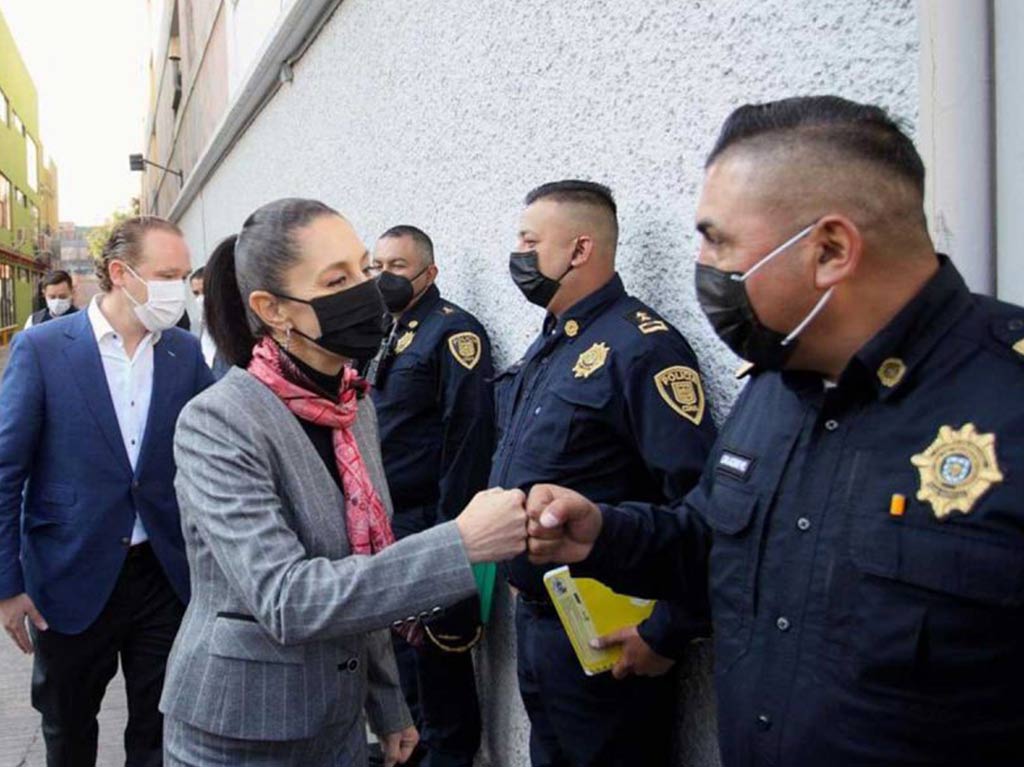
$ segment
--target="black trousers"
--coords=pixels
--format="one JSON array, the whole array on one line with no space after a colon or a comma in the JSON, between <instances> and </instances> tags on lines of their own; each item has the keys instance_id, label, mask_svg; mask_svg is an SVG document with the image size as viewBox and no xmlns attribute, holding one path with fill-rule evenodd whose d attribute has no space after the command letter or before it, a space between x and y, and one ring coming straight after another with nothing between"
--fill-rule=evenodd
<instances>
[{"instance_id":1,"label":"black trousers","mask_svg":"<svg viewBox=\"0 0 1024 767\"><path fill-rule=\"evenodd\" d=\"M481 721L471 652L448 653L439 649L428 640L420 648L414 648L398 637L393 637L394 647L404 694L426 750L420 767L471 767L480 743Z\"/></svg>"},{"instance_id":2,"label":"black trousers","mask_svg":"<svg viewBox=\"0 0 1024 767\"><path fill-rule=\"evenodd\" d=\"M163 718L158 709L167 658L185 610L148 544L132 548L109 601L95 622L80 634L70 635L53 631L33 632L35 648L31 703L42 715L42 730L46 746L48 767L95 767L98 735L97 715L108 684L115 674L120 660L126 684L128 720L124 735L126 767L156 767L162 764L162 740Z\"/></svg>"},{"instance_id":3,"label":"black trousers","mask_svg":"<svg viewBox=\"0 0 1024 767\"><path fill-rule=\"evenodd\" d=\"M654 678L633 677L618 681L608 673L588 677L582 670L566 634L552 606L527 604L519 597L516 614L519 688L531 724L530 751L532 767L666 767L670 764L675 704L675 674Z\"/></svg>"}]
</instances>

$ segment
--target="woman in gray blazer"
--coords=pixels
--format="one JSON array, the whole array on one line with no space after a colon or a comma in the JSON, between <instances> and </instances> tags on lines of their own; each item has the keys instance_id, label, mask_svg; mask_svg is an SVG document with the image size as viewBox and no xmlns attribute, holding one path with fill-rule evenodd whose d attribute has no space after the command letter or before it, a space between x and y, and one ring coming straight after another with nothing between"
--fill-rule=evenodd
<instances>
[{"instance_id":1,"label":"woman in gray blazer","mask_svg":"<svg viewBox=\"0 0 1024 767\"><path fill-rule=\"evenodd\" d=\"M217 347L234 368L181 412L175 439L176 485L191 574L192 597L169 659L161 707L165 715L164 749L166 765L353 765L366 764L364 712L384 745L389 764L405 761L418 739L400 692L388 628L404 629L473 593L475 586L470 563L507 559L525 550L526 521L521 492L493 490L479 494L456 520L394 543L388 519L390 506L371 401L351 363L371 357L380 345L385 309L374 282L368 278L369 255L347 220L320 202L287 198L261 207L247 219L240 233L218 245L206 268L206 317Z\"/></svg>"}]
</instances>

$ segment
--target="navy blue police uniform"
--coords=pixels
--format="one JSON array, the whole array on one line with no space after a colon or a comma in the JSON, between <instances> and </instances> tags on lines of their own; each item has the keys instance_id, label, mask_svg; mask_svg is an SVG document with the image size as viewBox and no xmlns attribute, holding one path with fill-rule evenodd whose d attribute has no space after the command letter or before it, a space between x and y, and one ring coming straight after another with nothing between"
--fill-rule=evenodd
<instances>
[{"instance_id":1,"label":"navy blue police uniform","mask_svg":"<svg viewBox=\"0 0 1024 767\"><path fill-rule=\"evenodd\" d=\"M574 572L598 574L617 588L698 603L711 590L721 753L724 766L848 767L874 765L1019 765L1024 763L1024 711L1019 704L1024 674L1024 309L971 294L949 259L941 256L939 271L890 323L854 356L834 386L807 372L754 372L721 433L699 486L669 514L646 503L602 508L605 526L590 558Z\"/></svg>"},{"instance_id":2,"label":"navy blue police uniform","mask_svg":"<svg viewBox=\"0 0 1024 767\"><path fill-rule=\"evenodd\" d=\"M637 498L660 504L683 496L697 482L715 436L695 354L682 336L650 308L627 294L618 275L557 318L549 315L542 331L523 358L497 377L494 391L500 432L489 485L527 490L536 483L557 483L609 504ZM614 679L609 675L585 676L546 594L542 576L547 569L531 566L524 554L507 565L508 580L519 593L517 608L518 664L520 691L531 722L531 757L535 767L555 766L668 764L674 705L674 677ZM653 616L641 625L640 634L657 653L678 659L681 646L706 632L706 610L689 612L667 603L659 603Z\"/></svg>"},{"instance_id":3,"label":"navy blue police uniform","mask_svg":"<svg viewBox=\"0 0 1024 767\"><path fill-rule=\"evenodd\" d=\"M371 395L377 410L384 466L394 506L393 529L398 539L456 517L478 491L486 488L494 439L492 386L493 368L489 339L482 325L469 313L442 298L437 286L430 286L420 299L395 321L384 355L373 375ZM467 651L444 651L427 639L415 650L396 637L396 649L404 692L416 719L428 754L424 763L430 767L470 767L480 744L480 717L471 654ZM475 609L474 622L479 620L479 605L460 605L462 614Z\"/></svg>"}]
</instances>

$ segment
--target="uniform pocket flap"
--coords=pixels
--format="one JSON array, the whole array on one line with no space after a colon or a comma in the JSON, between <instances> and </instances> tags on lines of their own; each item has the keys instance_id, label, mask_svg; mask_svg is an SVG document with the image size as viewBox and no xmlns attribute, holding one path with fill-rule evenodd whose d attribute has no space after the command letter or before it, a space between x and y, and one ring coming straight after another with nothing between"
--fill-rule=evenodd
<instances>
[{"instance_id":1,"label":"uniform pocket flap","mask_svg":"<svg viewBox=\"0 0 1024 767\"><path fill-rule=\"evenodd\" d=\"M712 490L706 514L706 522L717 532L727 535L737 535L748 528L753 518L758 499L757 495L749 491L732 487L721 482L717 482Z\"/></svg>"},{"instance_id":2,"label":"uniform pocket flap","mask_svg":"<svg viewBox=\"0 0 1024 767\"><path fill-rule=\"evenodd\" d=\"M600 409L605 407L611 399L612 391L609 386L603 385L604 381L594 380L592 381L581 381L576 385L563 386L553 389L552 394L568 403L593 409Z\"/></svg>"},{"instance_id":3,"label":"uniform pocket flap","mask_svg":"<svg viewBox=\"0 0 1024 767\"><path fill-rule=\"evenodd\" d=\"M894 523L877 526L860 525L853 533L851 551L854 563L862 572L953 596L999 606L1016 607L1024 605L1024 561L1019 550L977 537L972 537L945 530Z\"/></svg>"},{"instance_id":4,"label":"uniform pocket flap","mask_svg":"<svg viewBox=\"0 0 1024 767\"><path fill-rule=\"evenodd\" d=\"M210 644L210 654L219 657L270 663L293 664L305 664L306 649L305 645L284 645L278 642L250 616L219 613L215 621Z\"/></svg>"}]
</instances>

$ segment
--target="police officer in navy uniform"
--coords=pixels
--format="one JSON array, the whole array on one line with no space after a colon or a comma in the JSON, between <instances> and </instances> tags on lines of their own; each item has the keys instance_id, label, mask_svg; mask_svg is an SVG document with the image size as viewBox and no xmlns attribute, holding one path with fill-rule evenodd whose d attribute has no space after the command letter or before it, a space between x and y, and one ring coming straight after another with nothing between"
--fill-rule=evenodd
<instances>
[{"instance_id":1,"label":"police officer in navy uniform","mask_svg":"<svg viewBox=\"0 0 1024 767\"><path fill-rule=\"evenodd\" d=\"M478 491L486 488L493 445L492 357L488 335L474 316L442 298L435 281L438 274L431 238L415 226L392 227L381 236L374 249L373 266L379 273L378 284L395 321L383 357L370 374L374 384L372 397L377 409L385 470L394 504L393 528L398 539L454 518ZM425 767L470 767L479 745L481 724L470 648L480 636L480 606L475 598L448 610L448 615L430 631L418 630L415 650L401 638L395 640L403 688L426 747Z\"/></svg>"},{"instance_id":2,"label":"police officer in navy uniform","mask_svg":"<svg viewBox=\"0 0 1024 767\"><path fill-rule=\"evenodd\" d=\"M538 486L529 501L532 557L586 562L576 567L638 594L697 602L711 589L721 752L724 766L861 767L876 765L1021 765L1024 759L1024 459L1024 309L970 293L951 259L935 253L923 214L924 168L912 143L882 109L833 97L807 97L741 107L727 120L709 161L697 218L702 244L696 284L702 305L723 341L754 366L696 490L668 513L649 504L599 508L569 490Z\"/></svg>"},{"instance_id":3,"label":"police officer in navy uniform","mask_svg":"<svg viewBox=\"0 0 1024 767\"><path fill-rule=\"evenodd\" d=\"M496 380L499 438L489 484L527 490L536 483L556 482L611 503L637 498L659 504L684 495L696 482L715 435L697 360L684 338L652 309L628 294L614 268L618 230L616 206L609 188L592 182L569 180L542 185L527 195L516 251L509 262L513 279L529 301L548 310L542 331L523 357ZM544 568L533 567L523 556L506 568L509 581L517 592L518 671L520 690L531 724L530 750L533 767L665 765L669 762L674 706L674 675L666 675L687 641L705 634L705 615L699 610L692 616L665 602L648 621L615 637L625 652L612 673L588 677L582 669L544 588Z\"/></svg>"}]
</instances>

